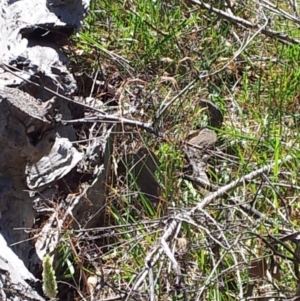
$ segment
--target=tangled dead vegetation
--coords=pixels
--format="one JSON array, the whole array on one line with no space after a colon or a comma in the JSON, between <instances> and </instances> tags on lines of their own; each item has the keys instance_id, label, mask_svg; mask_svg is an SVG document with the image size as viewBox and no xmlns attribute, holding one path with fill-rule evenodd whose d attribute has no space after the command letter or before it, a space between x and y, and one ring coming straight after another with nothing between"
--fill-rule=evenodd
<instances>
[{"instance_id":1,"label":"tangled dead vegetation","mask_svg":"<svg viewBox=\"0 0 300 301\"><path fill-rule=\"evenodd\" d=\"M52 1L46 4L21 0L14 3L2 0L3 9L0 16L0 28L7 38L0 63L0 144L3 148L0 169L1 250L5 250L0 257L0 294L6 300L45 300L47 296L65 300L297 300L299 296L299 214L298 195L299 137L297 129L299 125L298 60L300 53L297 32L299 21L297 2L218 1L213 4L196 0L147 2L138 0L92 3L90 14L82 31L70 44L69 37L78 30L90 2ZM39 19L27 17L33 4L44 13Z\"/></svg>"}]
</instances>

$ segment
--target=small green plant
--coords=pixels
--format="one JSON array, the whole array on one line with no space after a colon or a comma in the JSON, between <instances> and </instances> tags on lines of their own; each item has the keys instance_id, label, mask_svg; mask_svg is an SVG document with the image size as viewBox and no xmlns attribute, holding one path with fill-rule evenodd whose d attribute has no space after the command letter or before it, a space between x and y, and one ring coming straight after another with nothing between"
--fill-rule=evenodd
<instances>
[{"instance_id":1,"label":"small green plant","mask_svg":"<svg viewBox=\"0 0 300 301\"><path fill-rule=\"evenodd\" d=\"M182 170L183 166L183 153L179 151L172 145L165 143L163 143L160 147L158 151L158 156L160 161L160 165L161 169L158 176L165 191L166 197L173 195L174 191L176 188L176 184L175 177L178 172Z\"/></svg>"},{"instance_id":2,"label":"small green plant","mask_svg":"<svg viewBox=\"0 0 300 301\"><path fill-rule=\"evenodd\" d=\"M42 273L43 281L43 290L46 296L50 298L55 298L57 294L57 284L56 279L55 272L53 268L53 258L48 254L44 257L43 262L43 275Z\"/></svg>"},{"instance_id":3,"label":"small green plant","mask_svg":"<svg viewBox=\"0 0 300 301\"><path fill-rule=\"evenodd\" d=\"M73 278L75 273L75 260L74 256L72 252L72 249L69 242L68 241L68 237L67 234L61 242L60 246L57 251L58 251L57 256L57 260L55 268L57 272L57 275L58 279L68 280Z\"/></svg>"}]
</instances>

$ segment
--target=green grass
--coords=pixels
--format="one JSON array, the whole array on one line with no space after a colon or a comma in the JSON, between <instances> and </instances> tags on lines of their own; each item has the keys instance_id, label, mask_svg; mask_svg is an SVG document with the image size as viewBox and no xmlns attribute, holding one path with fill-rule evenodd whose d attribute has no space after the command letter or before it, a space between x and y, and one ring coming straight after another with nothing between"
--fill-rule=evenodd
<instances>
[{"instance_id":1,"label":"green grass","mask_svg":"<svg viewBox=\"0 0 300 301\"><path fill-rule=\"evenodd\" d=\"M156 154L159 162L159 169L154 175L161 186L161 198L156 205L140 193L135 174L131 174L131 168L126 169L126 181L118 179L108 188L106 214L103 223L108 234L95 242L95 248L88 248L90 241L82 238L79 245L82 265L104 278L104 284L96 295L98 299L128 294L145 268L145 258L159 243L167 225L177 212L185 212L202 201L205 194L200 188L183 177L187 164L182 151L189 132L205 124L205 113L198 105L198 99L209 99L219 106L224 114L224 126L218 132L218 150L209 162L208 173L213 184L222 186L274 161L274 165L269 174L264 174L231 190L227 195L216 199L190 219L182 220L167 242L180 267L184 284L176 287L176 277L170 260L163 251L158 262L149 271L135 296L137 300L146 300L151 294L151 285L157 300L240 300L247 291L247 283L252 280L249 276L249 264L252 259L265 257L268 267L276 249L281 255L276 257L280 265L281 280L275 280L286 297L293 296L298 280L294 273L293 262L286 256L293 257L283 245L272 248L266 242L272 241L269 235L276 236L283 225L283 216L291 222L284 225L295 232L299 226L299 124L300 119L299 90L299 69L300 45L288 45L259 33L233 61L234 56L247 37L254 35L258 28L249 30L236 25L210 11L198 6L191 1L148 1L140 0L118 1L95 1L81 31L73 40L75 49L83 51L81 56L73 55L73 61L79 62L78 70L83 70L88 73L97 70L114 94L118 93L121 107L125 108L125 104L134 105L138 110L126 117L146 122L153 122L158 111L190 83L195 80L195 84L176 100L158 122L163 138L159 138L142 130L127 126L122 129L128 133L120 133L114 157L117 162L123 160L122 155L131 154L142 146L148 148ZM273 20L269 27L299 40L298 25L282 16L277 16L265 8L266 15ZM233 14L254 23L258 22L257 5L250 1L236 1ZM232 199L251 206L273 221L272 227L264 220L259 220L232 203ZM280 294L264 275L263 282L256 288L258 297L268 292L276 296ZM184 237L188 243L186 254L182 257L176 254L178 237ZM292 14L292 10L285 1L277 1L276 6ZM216 1L215 7L225 11L226 7L223 1ZM69 266L76 266L76 260L67 252ZM77 280L78 288L84 296L89 296L84 287ZM295 158L286 164L280 162L289 154ZM291 242L285 242L292 249L296 248Z\"/></svg>"}]
</instances>

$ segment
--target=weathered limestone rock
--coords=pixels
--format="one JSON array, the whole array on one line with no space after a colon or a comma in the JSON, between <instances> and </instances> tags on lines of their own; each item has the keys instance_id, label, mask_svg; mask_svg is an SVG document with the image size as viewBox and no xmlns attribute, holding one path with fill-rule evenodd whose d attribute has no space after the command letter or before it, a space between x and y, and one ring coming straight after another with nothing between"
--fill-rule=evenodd
<instances>
[{"instance_id":1,"label":"weathered limestone rock","mask_svg":"<svg viewBox=\"0 0 300 301\"><path fill-rule=\"evenodd\" d=\"M89 0L18 0L0 0L0 150L0 254L0 300L44 300L35 289L36 278L27 270L30 252L33 248L24 229L31 228L34 222L34 211L32 205L32 200L29 196L28 188L37 189L41 186L48 184L68 173L82 157L68 140L74 140L75 134L73 128L57 124L56 113L60 114L64 118L71 118L71 113L68 107L68 102L62 97L55 97L51 90L63 96L71 95L76 90L76 82L67 69L67 57L61 52L59 47L67 42L70 35L78 30L89 6ZM68 148L65 152L60 150Z\"/></svg>"}]
</instances>

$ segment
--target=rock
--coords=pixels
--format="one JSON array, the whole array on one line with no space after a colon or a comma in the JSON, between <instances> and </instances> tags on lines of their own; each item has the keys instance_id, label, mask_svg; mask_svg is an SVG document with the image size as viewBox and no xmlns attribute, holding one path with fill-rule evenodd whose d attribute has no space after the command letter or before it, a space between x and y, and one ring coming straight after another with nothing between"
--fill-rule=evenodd
<instances>
[{"instance_id":1,"label":"rock","mask_svg":"<svg viewBox=\"0 0 300 301\"><path fill-rule=\"evenodd\" d=\"M217 135L215 132L215 131L205 128L198 132L198 134L189 140L188 139L188 143L196 146L200 148L211 148L217 141Z\"/></svg>"},{"instance_id":2,"label":"rock","mask_svg":"<svg viewBox=\"0 0 300 301\"><path fill-rule=\"evenodd\" d=\"M0 300L27 301L44 301L46 300L36 292L35 285L37 283L37 279L29 272L22 261L16 255L7 245L5 240L0 233L0 247L1 251L0 262Z\"/></svg>"},{"instance_id":3,"label":"rock","mask_svg":"<svg viewBox=\"0 0 300 301\"><path fill-rule=\"evenodd\" d=\"M198 103L204 110L205 114L207 114L208 118L208 123L207 125L214 128L221 128L223 123L223 115L221 111L218 106L211 101L209 100L200 99Z\"/></svg>"},{"instance_id":4,"label":"rock","mask_svg":"<svg viewBox=\"0 0 300 301\"><path fill-rule=\"evenodd\" d=\"M141 192L148 200L154 204L158 203L160 195L160 187L154 175L158 168L158 160L155 154L150 150L142 146L136 153L132 154L125 155L119 165L119 169L121 173L127 175L129 183L136 183Z\"/></svg>"},{"instance_id":5,"label":"rock","mask_svg":"<svg viewBox=\"0 0 300 301\"><path fill-rule=\"evenodd\" d=\"M70 116L68 102L62 99L76 90L76 82L67 68L67 58L61 51L60 46L65 44L72 33L78 31L89 6L89 0L0 0L0 149L0 232L0 296L0 300L44 300L39 294L34 286L30 286L26 281L35 282L35 278L26 270L29 263L29 256L33 248L27 234L23 229L32 227L35 214L26 184L26 166L40 167L32 171L29 186L36 188L43 184L48 183L64 175L74 166L78 156L49 156L55 161L48 165L40 162L51 153L53 146L58 144L64 138L58 138L55 118L56 110L67 120ZM66 127L59 132L66 134L65 140L75 134L73 129ZM64 97L57 99L53 99L54 93L58 93ZM7 247L6 243L13 245L14 255L11 249ZM63 165L67 157L70 166ZM54 111L52 105L57 105ZM56 171L52 170L54 164ZM70 151L73 147L69 145Z\"/></svg>"}]
</instances>

